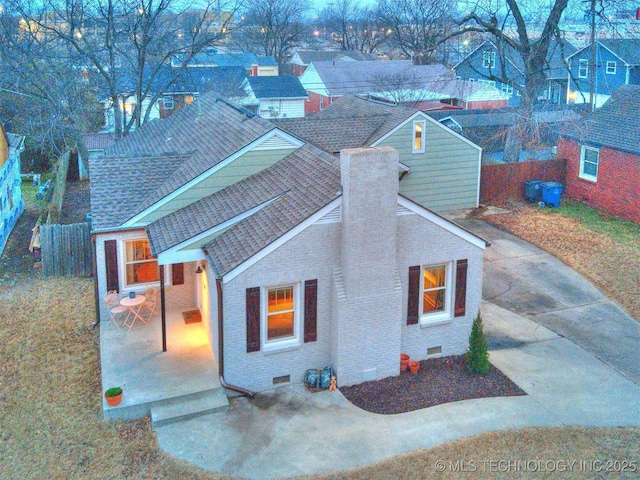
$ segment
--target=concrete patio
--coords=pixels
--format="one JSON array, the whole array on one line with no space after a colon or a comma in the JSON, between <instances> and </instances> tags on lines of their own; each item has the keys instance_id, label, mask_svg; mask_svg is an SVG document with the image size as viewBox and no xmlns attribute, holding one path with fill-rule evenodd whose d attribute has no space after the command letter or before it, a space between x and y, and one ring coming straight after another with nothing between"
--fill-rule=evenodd
<instances>
[{"instance_id":1,"label":"concrete patio","mask_svg":"<svg viewBox=\"0 0 640 480\"><path fill-rule=\"evenodd\" d=\"M162 351L161 317L157 312L146 325L138 320L131 329L123 328L118 329L112 321L100 321L100 346L103 390L113 386L121 386L124 392L121 405L109 408L103 398L104 418L140 418L151 414L153 408L177 401L197 400L204 396L215 402L206 407L207 412L228 408L228 401L219 381L217 364L202 322L185 324L182 313L196 307L167 310L167 352Z\"/></svg>"}]
</instances>

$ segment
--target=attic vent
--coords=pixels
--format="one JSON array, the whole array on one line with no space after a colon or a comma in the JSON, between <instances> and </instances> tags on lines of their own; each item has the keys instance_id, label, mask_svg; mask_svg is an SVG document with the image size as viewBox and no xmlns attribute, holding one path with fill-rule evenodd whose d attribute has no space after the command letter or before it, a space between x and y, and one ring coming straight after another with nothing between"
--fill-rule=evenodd
<instances>
[{"instance_id":1,"label":"attic vent","mask_svg":"<svg viewBox=\"0 0 640 480\"><path fill-rule=\"evenodd\" d=\"M341 220L341 205L339 205L321 218L315 223L317 224L339 223Z\"/></svg>"},{"instance_id":2,"label":"attic vent","mask_svg":"<svg viewBox=\"0 0 640 480\"><path fill-rule=\"evenodd\" d=\"M397 205L397 214L398 216L405 215L411 215L415 213L411 211L405 207L400 205Z\"/></svg>"},{"instance_id":3,"label":"attic vent","mask_svg":"<svg viewBox=\"0 0 640 480\"><path fill-rule=\"evenodd\" d=\"M256 151L263 150L286 149L295 148L296 146L286 139L277 134L271 137L255 148Z\"/></svg>"},{"instance_id":4,"label":"attic vent","mask_svg":"<svg viewBox=\"0 0 640 480\"><path fill-rule=\"evenodd\" d=\"M428 348L427 353L428 356L441 354L442 352L442 348L441 346L437 346L437 347Z\"/></svg>"}]
</instances>

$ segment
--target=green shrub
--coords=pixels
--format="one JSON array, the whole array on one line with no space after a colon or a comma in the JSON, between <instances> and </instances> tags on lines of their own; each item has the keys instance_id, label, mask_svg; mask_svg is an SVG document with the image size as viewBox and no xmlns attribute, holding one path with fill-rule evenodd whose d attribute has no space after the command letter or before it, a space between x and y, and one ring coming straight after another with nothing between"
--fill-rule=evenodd
<instances>
[{"instance_id":1,"label":"green shrub","mask_svg":"<svg viewBox=\"0 0 640 480\"><path fill-rule=\"evenodd\" d=\"M470 372L475 373L480 373L485 374L489 372L490 367L487 343L484 337L482 318L479 311L477 317L474 319L471 332L469 338L469 349L466 354L467 367Z\"/></svg>"},{"instance_id":2,"label":"green shrub","mask_svg":"<svg viewBox=\"0 0 640 480\"><path fill-rule=\"evenodd\" d=\"M108 397L114 397L120 395L122 392L122 388L118 387L112 387L107 390L106 389L105 396Z\"/></svg>"}]
</instances>

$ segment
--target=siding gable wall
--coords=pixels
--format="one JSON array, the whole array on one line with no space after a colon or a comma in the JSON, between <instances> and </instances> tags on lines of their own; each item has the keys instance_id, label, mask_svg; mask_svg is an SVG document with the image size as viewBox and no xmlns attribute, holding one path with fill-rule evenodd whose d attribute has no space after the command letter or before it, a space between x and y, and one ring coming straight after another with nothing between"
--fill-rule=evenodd
<instances>
[{"instance_id":1,"label":"siding gable wall","mask_svg":"<svg viewBox=\"0 0 640 480\"><path fill-rule=\"evenodd\" d=\"M446 129L434 124L427 119L425 123L426 127L424 132L425 152L421 154L412 154L413 128L413 121L409 122L375 146L390 146L398 150L401 162L410 168L411 173L404 176L399 185L401 194L421 205L437 212L459 209L476 208L478 204L478 195L480 168L480 154L478 149L454 135Z\"/></svg>"}]
</instances>

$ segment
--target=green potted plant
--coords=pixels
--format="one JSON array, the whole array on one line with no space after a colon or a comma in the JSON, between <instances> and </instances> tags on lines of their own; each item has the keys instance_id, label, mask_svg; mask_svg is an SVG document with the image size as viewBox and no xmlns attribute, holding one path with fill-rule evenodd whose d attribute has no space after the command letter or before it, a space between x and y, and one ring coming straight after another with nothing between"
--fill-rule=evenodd
<instances>
[{"instance_id":1,"label":"green potted plant","mask_svg":"<svg viewBox=\"0 0 640 480\"><path fill-rule=\"evenodd\" d=\"M121 401L123 391L121 387L112 387L107 389L105 393L105 398L109 406L117 406Z\"/></svg>"}]
</instances>

